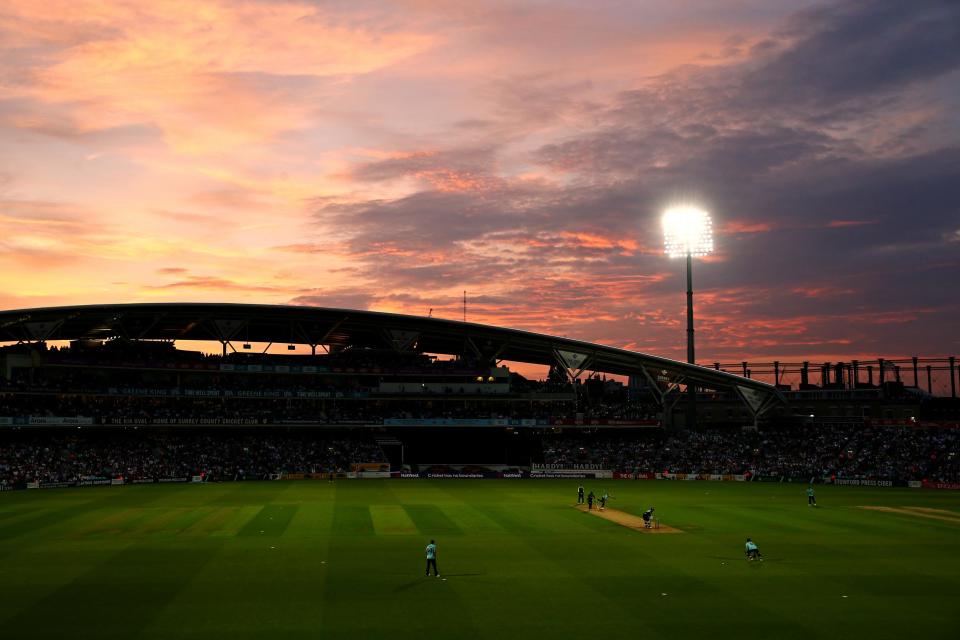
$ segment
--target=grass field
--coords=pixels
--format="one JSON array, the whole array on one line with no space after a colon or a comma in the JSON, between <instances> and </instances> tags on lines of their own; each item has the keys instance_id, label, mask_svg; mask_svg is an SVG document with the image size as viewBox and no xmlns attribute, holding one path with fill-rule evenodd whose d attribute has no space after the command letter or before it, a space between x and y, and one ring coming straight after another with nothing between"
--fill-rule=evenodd
<instances>
[{"instance_id":1,"label":"grass field","mask_svg":"<svg viewBox=\"0 0 960 640\"><path fill-rule=\"evenodd\" d=\"M684 530L675 536L642 533L571 508L577 481L344 480L340 481L137 486L0 493L0 634L4 638L200 638L601 638L618 636L675 639L862 638L960 639L960 493L899 489L819 488L819 509L807 508L803 485L590 481L587 488L608 489L616 496L609 506L637 515L652 504L663 522ZM431 536L437 540L439 569L446 580L424 577L424 547ZM749 534L767 558L763 563L744 561L743 542ZM871 505L939 510L898 512L859 509Z\"/></svg>"}]
</instances>

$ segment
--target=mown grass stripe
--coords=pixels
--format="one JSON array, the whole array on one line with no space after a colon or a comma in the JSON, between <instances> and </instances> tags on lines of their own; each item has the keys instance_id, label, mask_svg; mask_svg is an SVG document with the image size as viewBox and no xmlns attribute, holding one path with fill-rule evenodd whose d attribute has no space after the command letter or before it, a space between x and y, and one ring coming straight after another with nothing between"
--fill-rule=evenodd
<instances>
[{"instance_id":1,"label":"mown grass stripe","mask_svg":"<svg viewBox=\"0 0 960 640\"><path fill-rule=\"evenodd\" d=\"M411 535L418 532L415 524L401 505L370 505L369 508L375 532L379 535Z\"/></svg>"},{"instance_id":2,"label":"mown grass stripe","mask_svg":"<svg viewBox=\"0 0 960 640\"><path fill-rule=\"evenodd\" d=\"M460 536L464 535L464 531L438 506L423 504L406 504L403 508L420 533L427 535L438 534Z\"/></svg>"},{"instance_id":3,"label":"mown grass stripe","mask_svg":"<svg viewBox=\"0 0 960 640\"><path fill-rule=\"evenodd\" d=\"M89 513L90 507L89 502L83 502L65 508L49 510L39 510L28 518L0 525L0 539L12 538L34 533L47 527L83 516Z\"/></svg>"},{"instance_id":4,"label":"mown grass stripe","mask_svg":"<svg viewBox=\"0 0 960 640\"><path fill-rule=\"evenodd\" d=\"M210 507L208 512L203 518L184 528L184 533L192 535L208 535L218 531L232 518L235 516L239 509L235 507Z\"/></svg>"},{"instance_id":5,"label":"mown grass stripe","mask_svg":"<svg viewBox=\"0 0 960 640\"><path fill-rule=\"evenodd\" d=\"M152 517L144 521L137 527L130 531L136 535L144 535L167 531L170 524L180 517L191 511L191 509L182 507L172 508L157 510Z\"/></svg>"},{"instance_id":6,"label":"mown grass stripe","mask_svg":"<svg viewBox=\"0 0 960 640\"><path fill-rule=\"evenodd\" d=\"M45 511L48 509L41 509L37 507L29 507L25 508L13 508L0 511L0 525L5 525L9 523L21 520L42 510Z\"/></svg>"},{"instance_id":7,"label":"mown grass stripe","mask_svg":"<svg viewBox=\"0 0 960 640\"><path fill-rule=\"evenodd\" d=\"M212 507L199 507L190 509L180 515L172 521L160 531L156 532L151 535L158 536L179 535L194 524L201 521L214 512L216 508Z\"/></svg>"},{"instance_id":8,"label":"mown grass stripe","mask_svg":"<svg viewBox=\"0 0 960 640\"><path fill-rule=\"evenodd\" d=\"M107 640L127 640L134 636L170 602L193 577L213 556L215 547L203 544L187 548L157 548L138 545L124 549L20 612L3 625L12 638L95 638Z\"/></svg>"},{"instance_id":9,"label":"mown grass stripe","mask_svg":"<svg viewBox=\"0 0 960 640\"><path fill-rule=\"evenodd\" d=\"M351 505L338 502L334 510L332 533L342 535L374 535L375 531L373 521L369 509L364 505Z\"/></svg>"},{"instance_id":10,"label":"mown grass stripe","mask_svg":"<svg viewBox=\"0 0 960 640\"><path fill-rule=\"evenodd\" d=\"M107 530L130 517L132 509L109 507L105 507L90 511L83 519L75 523L71 526L65 525L64 530L68 532L72 537L83 537ZM143 510L137 510L138 513Z\"/></svg>"},{"instance_id":11,"label":"mown grass stripe","mask_svg":"<svg viewBox=\"0 0 960 640\"><path fill-rule=\"evenodd\" d=\"M259 513L261 507L253 506L242 506L240 507L226 507L237 510L230 516L215 530L210 533L211 537L232 537L237 536L242 529Z\"/></svg>"},{"instance_id":12,"label":"mown grass stripe","mask_svg":"<svg viewBox=\"0 0 960 640\"><path fill-rule=\"evenodd\" d=\"M269 504L261 509L257 515L252 519L236 534L241 537L261 536L266 537L279 537L285 531L297 509L295 505L285 505Z\"/></svg>"},{"instance_id":13,"label":"mown grass stripe","mask_svg":"<svg viewBox=\"0 0 960 640\"><path fill-rule=\"evenodd\" d=\"M453 523L462 530L474 533L504 533L508 530L501 524L470 504L462 503L451 503L447 502L444 506L443 510Z\"/></svg>"}]
</instances>

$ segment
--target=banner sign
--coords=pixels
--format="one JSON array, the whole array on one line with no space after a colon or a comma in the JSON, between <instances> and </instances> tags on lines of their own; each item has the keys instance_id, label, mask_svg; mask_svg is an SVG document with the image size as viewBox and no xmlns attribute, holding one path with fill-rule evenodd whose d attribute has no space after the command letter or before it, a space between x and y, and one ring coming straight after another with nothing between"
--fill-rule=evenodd
<instances>
[{"instance_id":1,"label":"banner sign","mask_svg":"<svg viewBox=\"0 0 960 640\"><path fill-rule=\"evenodd\" d=\"M30 416L26 424L33 425L75 426L80 425L93 425L93 417L73 416Z\"/></svg>"},{"instance_id":2,"label":"banner sign","mask_svg":"<svg viewBox=\"0 0 960 640\"><path fill-rule=\"evenodd\" d=\"M112 479L104 477L99 477L87 476L76 482L76 486L99 486L108 485L112 484Z\"/></svg>"},{"instance_id":3,"label":"banner sign","mask_svg":"<svg viewBox=\"0 0 960 640\"><path fill-rule=\"evenodd\" d=\"M887 487L895 486L893 480L880 480L858 479L843 479L839 478L834 480L834 485L849 486Z\"/></svg>"},{"instance_id":4,"label":"banner sign","mask_svg":"<svg viewBox=\"0 0 960 640\"><path fill-rule=\"evenodd\" d=\"M952 482L940 482L924 480L921 485L925 488L932 489L960 490L960 483Z\"/></svg>"},{"instance_id":5,"label":"banner sign","mask_svg":"<svg viewBox=\"0 0 960 640\"><path fill-rule=\"evenodd\" d=\"M273 390L243 390L195 389L157 388L111 387L106 391L112 395L156 396L213 397L273 398L295 398L318 399L341 398L360 398L369 397L369 393L365 391L296 391L279 389Z\"/></svg>"},{"instance_id":6,"label":"banner sign","mask_svg":"<svg viewBox=\"0 0 960 640\"><path fill-rule=\"evenodd\" d=\"M265 419L253 418L142 418L138 417L134 418L116 417L105 420L103 424L118 425L177 425L200 426L233 425L257 425L270 423Z\"/></svg>"},{"instance_id":7,"label":"banner sign","mask_svg":"<svg viewBox=\"0 0 960 640\"><path fill-rule=\"evenodd\" d=\"M532 472L549 470L554 471L573 470L580 471L602 470L601 464L587 463L574 463L552 464L540 464L534 463L531 468Z\"/></svg>"},{"instance_id":8,"label":"banner sign","mask_svg":"<svg viewBox=\"0 0 960 640\"><path fill-rule=\"evenodd\" d=\"M904 427L927 428L944 428L949 429L956 428L960 428L960 422L956 421L932 420L919 420L906 418L904 419L881 419L865 420L866 426L893 426Z\"/></svg>"},{"instance_id":9,"label":"banner sign","mask_svg":"<svg viewBox=\"0 0 960 640\"><path fill-rule=\"evenodd\" d=\"M645 473L643 474L637 474L639 479L676 480L683 480L687 481L694 480L717 481L745 481L746 476L741 474L711 474L665 473Z\"/></svg>"},{"instance_id":10,"label":"banner sign","mask_svg":"<svg viewBox=\"0 0 960 640\"><path fill-rule=\"evenodd\" d=\"M410 426L419 427L442 426L509 426L509 419L449 419L441 418L429 419L407 418L383 418L383 426Z\"/></svg>"},{"instance_id":11,"label":"banner sign","mask_svg":"<svg viewBox=\"0 0 960 640\"><path fill-rule=\"evenodd\" d=\"M220 371L233 372L261 372L291 374L312 374L329 372L330 368L319 366L270 365L219 364Z\"/></svg>"},{"instance_id":12,"label":"banner sign","mask_svg":"<svg viewBox=\"0 0 960 640\"><path fill-rule=\"evenodd\" d=\"M592 470L570 469L534 469L529 472L529 478L572 478L595 479L613 479L613 471L600 469Z\"/></svg>"},{"instance_id":13,"label":"banner sign","mask_svg":"<svg viewBox=\"0 0 960 640\"><path fill-rule=\"evenodd\" d=\"M421 477L430 478L452 478L475 479L498 477L494 472L424 472Z\"/></svg>"},{"instance_id":14,"label":"banner sign","mask_svg":"<svg viewBox=\"0 0 960 640\"><path fill-rule=\"evenodd\" d=\"M379 472L384 471L389 471L389 463L375 462L368 462L364 463L351 463L351 470L357 472L364 471L368 472L373 471Z\"/></svg>"},{"instance_id":15,"label":"banner sign","mask_svg":"<svg viewBox=\"0 0 960 640\"><path fill-rule=\"evenodd\" d=\"M220 390L214 389L183 389L183 395L187 396L200 397L220 397Z\"/></svg>"},{"instance_id":16,"label":"banner sign","mask_svg":"<svg viewBox=\"0 0 960 640\"><path fill-rule=\"evenodd\" d=\"M594 472L575 471L561 474L554 471L546 471L537 473L526 471L476 471L472 472L458 471L431 472L427 471L415 472L392 472L388 475L392 478L413 479L536 479L589 479L612 478L612 472L603 470Z\"/></svg>"},{"instance_id":17,"label":"banner sign","mask_svg":"<svg viewBox=\"0 0 960 640\"><path fill-rule=\"evenodd\" d=\"M554 418L549 423L556 426L614 426L638 428L640 427L649 428L657 428L661 426L659 420L653 419L648 420L642 419L614 419L592 418L588 419L584 418L579 419L573 418Z\"/></svg>"}]
</instances>

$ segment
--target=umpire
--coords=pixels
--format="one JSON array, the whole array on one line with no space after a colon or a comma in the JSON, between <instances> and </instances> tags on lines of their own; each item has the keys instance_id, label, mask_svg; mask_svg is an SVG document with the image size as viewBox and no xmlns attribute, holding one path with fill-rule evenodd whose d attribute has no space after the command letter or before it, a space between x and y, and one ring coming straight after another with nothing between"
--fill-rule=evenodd
<instances>
[{"instance_id":1,"label":"umpire","mask_svg":"<svg viewBox=\"0 0 960 640\"><path fill-rule=\"evenodd\" d=\"M429 576L431 567L433 568L435 577L439 577L436 559L436 541L431 539L429 544L426 547L426 576Z\"/></svg>"}]
</instances>

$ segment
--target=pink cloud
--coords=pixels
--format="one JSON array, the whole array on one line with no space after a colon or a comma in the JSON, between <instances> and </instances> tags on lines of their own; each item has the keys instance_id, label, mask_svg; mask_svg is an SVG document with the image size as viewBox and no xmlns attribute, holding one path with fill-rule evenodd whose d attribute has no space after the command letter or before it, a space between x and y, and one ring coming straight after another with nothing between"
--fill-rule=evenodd
<instances>
[{"instance_id":1,"label":"pink cloud","mask_svg":"<svg viewBox=\"0 0 960 640\"><path fill-rule=\"evenodd\" d=\"M774 228L771 222L754 222L739 220L730 220L725 222L722 228L722 233L733 234L748 234L765 233L770 231Z\"/></svg>"},{"instance_id":2,"label":"pink cloud","mask_svg":"<svg viewBox=\"0 0 960 640\"><path fill-rule=\"evenodd\" d=\"M841 228L861 226L875 224L877 224L878 220L831 220L827 225L828 228Z\"/></svg>"}]
</instances>

